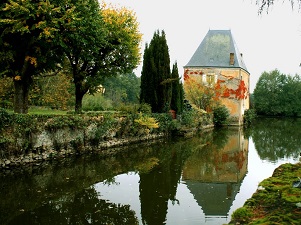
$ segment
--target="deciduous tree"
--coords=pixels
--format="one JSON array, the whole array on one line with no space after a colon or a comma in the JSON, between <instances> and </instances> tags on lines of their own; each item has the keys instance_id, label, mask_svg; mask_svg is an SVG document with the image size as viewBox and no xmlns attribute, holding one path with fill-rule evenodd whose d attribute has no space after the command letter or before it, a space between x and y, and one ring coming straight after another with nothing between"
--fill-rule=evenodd
<instances>
[{"instance_id":1,"label":"deciduous tree","mask_svg":"<svg viewBox=\"0 0 301 225\"><path fill-rule=\"evenodd\" d=\"M140 80L134 73L131 73L127 74L120 74L115 77L107 78L103 84L105 88L105 94L104 92L105 97L110 99L115 103L113 104L128 103L139 103Z\"/></svg>"},{"instance_id":2,"label":"deciduous tree","mask_svg":"<svg viewBox=\"0 0 301 225\"><path fill-rule=\"evenodd\" d=\"M17 113L27 113L28 109L28 100L29 88L32 83L33 76L39 76L40 73L46 70L54 70L62 56L56 53L56 41L60 26L70 20L76 18L72 6L63 13L59 7L48 0L44 1L20 0L7 0L1 4L0 15L0 75L13 78L14 84L14 111Z\"/></svg>"},{"instance_id":3,"label":"deciduous tree","mask_svg":"<svg viewBox=\"0 0 301 225\"><path fill-rule=\"evenodd\" d=\"M286 75L281 73L277 70L274 70L270 72L263 72L258 81L254 90L254 100L255 108L258 114L273 116L301 116L301 80L298 75L292 76Z\"/></svg>"},{"instance_id":4,"label":"deciduous tree","mask_svg":"<svg viewBox=\"0 0 301 225\"><path fill-rule=\"evenodd\" d=\"M138 30L138 23L133 12L125 8L114 8L111 6L102 5L101 10L97 0L75 0L76 12L82 20L78 20L75 27L66 28L62 34L61 40L64 44L64 51L70 61L75 85L75 111L80 113L82 109L82 98L88 91L93 94L106 77L117 75L119 73L126 73L130 72L138 65L140 56L139 50L140 46L141 35Z\"/></svg>"},{"instance_id":5,"label":"deciduous tree","mask_svg":"<svg viewBox=\"0 0 301 225\"><path fill-rule=\"evenodd\" d=\"M212 109L215 102L214 98L215 94L214 88L212 86L208 85L204 85L202 80L202 76L189 76L185 70L184 79L184 84L185 96L188 101L195 107L202 110L207 111Z\"/></svg>"}]
</instances>

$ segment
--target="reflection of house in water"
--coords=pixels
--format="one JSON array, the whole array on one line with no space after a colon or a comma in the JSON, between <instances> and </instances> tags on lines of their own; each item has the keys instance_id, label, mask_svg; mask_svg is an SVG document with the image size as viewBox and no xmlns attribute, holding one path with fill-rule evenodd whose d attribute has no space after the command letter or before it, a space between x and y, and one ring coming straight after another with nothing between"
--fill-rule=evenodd
<instances>
[{"instance_id":1,"label":"reflection of house in water","mask_svg":"<svg viewBox=\"0 0 301 225\"><path fill-rule=\"evenodd\" d=\"M241 129L238 128L233 130L227 130L224 136L219 134L214 138L212 143L210 143L199 151L192 155L186 162L184 166L182 179L186 182L187 186L199 205L201 206L206 217L219 216L226 217L234 200L236 195L239 191L241 183L247 171L248 140L243 137Z\"/></svg>"}]
</instances>

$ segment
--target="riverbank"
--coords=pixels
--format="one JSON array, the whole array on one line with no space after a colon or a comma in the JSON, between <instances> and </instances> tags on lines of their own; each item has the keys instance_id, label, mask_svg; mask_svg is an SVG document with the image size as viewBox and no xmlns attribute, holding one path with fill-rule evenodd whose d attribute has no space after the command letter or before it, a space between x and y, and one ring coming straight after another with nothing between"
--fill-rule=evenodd
<instances>
[{"instance_id":1,"label":"riverbank","mask_svg":"<svg viewBox=\"0 0 301 225\"><path fill-rule=\"evenodd\" d=\"M143 114L97 113L77 115L32 115L10 114L5 111L0 111L0 130L2 134L0 138L0 169L8 169L20 165L31 163L37 163L55 158L67 157L74 154L82 154L94 152L101 152L107 154L112 154L113 148L142 142L146 142L167 137L171 134L176 133L180 135L187 136L191 135L201 129L213 127L210 118L206 120L202 117L195 115L188 118L182 117L180 121L173 119L170 114L157 114L145 115Z\"/></svg>"},{"instance_id":2,"label":"riverbank","mask_svg":"<svg viewBox=\"0 0 301 225\"><path fill-rule=\"evenodd\" d=\"M300 178L301 176L301 163L293 164L287 163L276 168L272 176L262 181L258 186L257 190L250 199L245 202L244 206L236 210L232 215L232 220L229 224L235 225L240 224L301 224L301 187L295 187L297 182L301 182Z\"/></svg>"}]
</instances>

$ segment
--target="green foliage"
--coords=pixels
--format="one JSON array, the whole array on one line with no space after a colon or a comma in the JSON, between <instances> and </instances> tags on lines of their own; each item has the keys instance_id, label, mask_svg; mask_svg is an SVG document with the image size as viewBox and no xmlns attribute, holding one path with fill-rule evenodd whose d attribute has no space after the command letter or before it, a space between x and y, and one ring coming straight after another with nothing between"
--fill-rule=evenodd
<instances>
[{"instance_id":1,"label":"green foliage","mask_svg":"<svg viewBox=\"0 0 301 225\"><path fill-rule=\"evenodd\" d=\"M226 106L222 105L219 106L215 108L214 107L213 114L213 122L215 126L221 126L226 124L230 114L229 111Z\"/></svg>"},{"instance_id":2,"label":"green foliage","mask_svg":"<svg viewBox=\"0 0 301 225\"><path fill-rule=\"evenodd\" d=\"M88 91L92 94L96 92L99 85L103 83L105 78L111 76L116 76L117 74L130 73L138 65L140 56L139 51L139 47L141 36L138 30L138 24L134 15L131 11L124 8L119 9L113 8L108 8L104 4L100 10L97 0L91 0L87 1L77 1L75 5L77 14L81 17L81 20L75 21L75 27L67 27L61 35L61 40L64 44L64 51L68 58L72 71L75 88L75 112L80 113L82 109L82 98ZM62 8L66 4L62 1Z\"/></svg>"},{"instance_id":3,"label":"green foliage","mask_svg":"<svg viewBox=\"0 0 301 225\"><path fill-rule=\"evenodd\" d=\"M301 125L301 118L272 118L258 117L252 124L248 129L248 133L252 138L258 150L258 154L261 160L267 160L276 163L279 158L287 158L292 157L297 159L299 157L301 142L300 135L301 137L301 129L299 129Z\"/></svg>"},{"instance_id":4,"label":"green foliage","mask_svg":"<svg viewBox=\"0 0 301 225\"><path fill-rule=\"evenodd\" d=\"M301 80L300 76L296 75L292 77L281 73L277 70L274 71L262 73L258 81L254 90L254 99L255 109L257 113L261 115L272 116L292 116L297 117L301 116Z\"/></svg>"},{"instance_id":5,"label":"green foliage","mask_svg":"<svg viewBox=\"0 0 301 225\"><path fill-rule=\"evenodd\" d=\"M38 79L34 80L33 86L29 95L29 104L37 106L45 106L50 108L55 109L67 110L69 105L73 104L74 98L72 98L72 83L69 75L62 72L51 76L47 76L46 77L47 73L43 79Z\"/></svg>"},{"instance_id":6,"label":"green foliage","mask_svg":"<svg viewBox=\"0 0 301 225\"><path fill-rule=\"evenodd\" d=\"M14 91L13 82L12 78L8 77L1 77L0 75L0 107L9 109L13 108L13 95Z\"/></svg>"},{"instance_id":7,"label":"green foliage","mask_svg":"<svg viewBox=\"0 0 301 225\"><path fill-rule=\"evenodd\" d=\"M66 115L68 112L64 110L60 110L44 107L35 106L31 106L29 109L28 114L33 115L39 116L41 115L45 115L46 118L46 116L55 115Z\"/></svg>"},{"instance_id":8,"label":"green foliage","mask_svg":"<svg viewBox=\"0 0 301 225\"><path fill-rule=\"evenodd\" d=\"M183 127L190 128L200 128L203 126L209 125L212 124L212 115L203 110L195 109L197 108L191 108L193 109L185 110L184 110L181 116L181 124Z\"/></svg>"},{"instance_id":9,"label":"green foliage","mask_svg":"<svg viewBox=\"0 0 301 225\"><path fill-rule=\"evenodd\" d=\"M130 103L126 104L122 103L123 104L118 105L115 109L120 112L123 113L129 114L133 114L139 112L139 104L128 104Z\"/></svg>"},{"instance_id":10,"label":"green foliage","mask_svg":"<svg viewBox=\"0 0 301 225\"><path fill-rule=\"evenodd\" d=\"M159 124L157 120L156 122L156 119L152 117L147 116L149 115L144 115L141 113L139 113L139 118L135 119L134 121L142 126L144 126L150 129L153 128L159 128Z\"/></svg>"},{"instance_id":11,"label":"green foliage","mask_svg":"<svg viewBox=\"0 0 301 225\"><path fill-rule=\"evenodd\" d=\"M28 98L29 88L32 83L33 77L39 75L46 70L53 70L57 69L57 64L62 60L62 55L58 53L56 38L59 33L59 26L67 21L73 19L77 20L77 16L73 14L71 9L67 12L62 12L61 9L54 4L49 4L49 1L15 0L17 1L7 1L0 9L0 31L1 35L0 42L0 75L13 78L15 87L14 100L14 111L20 113L27 113L28 107Z\"/></svg>"},{"instance_id":12,"label":"green foliage","mask_svg":"<svg viewBox=\"0 0 301 225\"><path fill-rule=\"evenodd\" d=\"M84 96L83 101L83 110L86 111L103 111L112 110L113 108L113 104L111 100L110 99L106 99L101 93L97 93L94 95L88 95Z\"/></svg>"},{"instance_id":13,"label":"green foliage","mask_svg":"<svg viewBox=\"0 0 301 225\"><path fill-rule=\"evenodd\" d=\"M185 126L193 126L197 127L199 123L199 119L198 121L199 116L199 112L197 110L193 109L191 110L185 110L182 115L181 119L181 123Z\"/></svg>"},{"instance_id":14,"label":"green foliage","mask_svg":"<svg viewBox=\"0 0 301 225\"><path fill-rule=\"evenodd\" d=\"M253 109L249 109L244 112L244 116L243 120L245 125L248 126L256 119L257 115L256 111Z\"/></svg>"},{"instance_id":15,"label":"green foliage","mask_svg":"<svg viewBox=\"0 0 301 225\"><path fill-rule=\"evenodd\" d=\"M66 128L74 129L83 127L85 123L84 119L80 116L73 115L71 116L56 116L49 119L47 121L45 124L45 129L51 131L55 131L59 129Z\"/></svg>"},{"instance_id":16,"label":"green foliage","mask_svg":"<svg viewBox=\"0 0 301 225\"><path fill-rule=\"evenodd\" d=\"M176 128L172 118L170 114L168 113L152 113L152 116L158 121L160 125L159 129L156 129L157 132L169 133L175 129Z\"/></svg>"},{"instance_id":17,"label":"green foliage","mask_svg":"<svg viewBox=\"0 0 301 225\"><path fill-rule=\"evenodd\" d=\"M180 77L178 71L177 63L176 62L173 66L171 75L172 83L172 94L171 99L170 108L176 111L176 113L181 114L183 110L184 98L184 94L183 85L180 81Z\"/></svg>"},{"instance_id":18,"label":"green foliage","mask_svg":"<svg viewBox=\"0 0 301 225\"><path fill-rule=\"evenodd\" d=\"M163 30L160 35L159 31L156 31L154 34L150 44L146 44L144 52L143 61L143 65L141 75L141 82L140 103L147 103L151 105L153 112L165 112L169 111L172 92L172 85L170 81L171 77L170 66L170 60L168 47L165 34Z\"/></svg>"},{"instance_id":19,"label":"green foliage","mask_svg":"<svg viewBox=\"0 0 301 225\"><path fill-rule=\"evenodd\" d=\"M62 1L58 0L46 1L17 0L7 2L1 6L0 29L1 34L0 43L0 75L13 78L15 86L14 101L15 112L22 113L28 113L28 96L33 79L46 73L55 73L61 69L63 61L68 60L70 64L69 68L63 67L72 71L75 87L76 111L81 112L83 95L88 92L93 93L107 76L113 76L119 73L129 73L138 65L140 57L139 51L141 35L138 31L138 23L133 12L124 8L118 9L99 5L98 0L82 0L76 1L70 0ZM57 84L57 90L61 95L56 96L51 93L43 100L56 107L62 107L55 102L63 101L60 97L64 96L63 108L65 108L69 92L62 93L63 82ZM33 96L32 100L36 100L37 96Z\"/></svg>"},{"instance_id":20,"label":"green foliage","mask_svg":"<svg viewBox=\"0 0 301 225\"><path fill-rule=\"evenodd\" d=\"M139 112L140 112L144 113L149 114L152 112L151 106L150 105L146 103L142 103L141 105L140 103Z\"/></svg>"},{"instance_id":21,"label":"green foliage","mask_svg":"<svg viewBox=\"0 0 301 225\"><path fill-rule=\"evenodd\" d=\"M130 73L128 74L119 74L115 77L112 77L106 78L103 84L105 90L104 94L106 98L110 99L114 103L114 107L115 107L122 103L131 103L135 104L139 103L140 80L134 73Z\"/></svg>"},{"instance_id":22,"label":"green foliage","mask_svg":"<svg viewBox=\"0 0 301 225\"><path fill-rule=\"evenodd\" d=\"M5 109L1 108L0 109L0 131L4 126L8 126L9 125L11 121L11 117L12 117Z\"/></svg>"}]
</instances>

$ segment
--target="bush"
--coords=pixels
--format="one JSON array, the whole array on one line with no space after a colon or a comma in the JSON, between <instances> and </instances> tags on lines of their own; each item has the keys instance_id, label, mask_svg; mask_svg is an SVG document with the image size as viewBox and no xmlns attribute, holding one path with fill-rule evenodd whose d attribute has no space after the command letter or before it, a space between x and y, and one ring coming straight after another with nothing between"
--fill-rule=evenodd
<instances>
[{"instance_id":1,"label":"bush","mask_svg":"<svg viewBox=\"0 0 301 225\"><path fill-rule=\"evenodd\" d=\"M243 121L244 119L244 124L247 126L249 126L257 116L256 111L253 109L249 109L244 112L244 116Z\"/></svg>"},{"instance_id":2,"label":"bush","mask_svg":"<svg viewBox=\"0 0 301 225\"><path fill-rule=\"evenodd\" d=\"M140 103L139 112L140 112L148 114L151 114L152 110L151 105L146 103L142 103L141 105Z\"/></svg>"},{"instance_id":3,"label":"bush","mask_svg":"<svg viewBox=\"0 0 301 225\"><path fill-rule=\"evenodd\" d=\"M137 104L128 103L128 104L121 103L117 108L116 106L116 110L124 113L130 114L137 113L139 111L139 107L141 107Z\"/></svg>"},{"instance_id":4,"label":"bush","mask_svg":"<svg viewBox=\"0 0 301 225\"><path fill-rule=\"evenodd\" d=\"M168 113L154 113L150 115L155 118L159 123L159 129L155 129L159 132L165 132L167 133L173 130L174 129L174 125L173 120L170 114Z\"/></svg>"},{"instance_id":5,"label":"bush","mask_svg":"<svg viewBox=\"0 0 301 225\"><path fill-rule=\"evenodd\" d=\"M83 106L82 104L83 111L104 111L113 109L112 102L112 101L105 98L101 93L98 93L94 95L88 95L84 96L83 101Z\"/></svg>"},{"instance_id":6,"label":"bush","mask_svg":"<svg viewBox=\"0 0 301 225\"><path fill-rule=\"evenodd\" d=\"M1 108L0 109L0 129L1 129L5 126L9 124L11 120L11 116L10 115L5 109Z\"/></svg>"},{"instance_id":7,"label":"bush","mask_svg":"<svg viewBox=\"0 0 301 225\"><path fill-rule=\"evenodd\" d=\"M198 114L197 110L193 109L189 109L191 110L187 110L183 111L181 119L181 123L183 126L192 127L197 127L198 125L199 114Z\"/></svg>"},{"instance_id":8,"label":"bush","mask_svg":"<svg viewBox=\"0 0 301 225\"><path fill-rule=\"evenodd\" d=\"M226 106L222 105L217 107L213 110L213 122L215 126L221 126L226 124L230 114L228 108L227 110Z\"/></svg>"}]
</instances>

